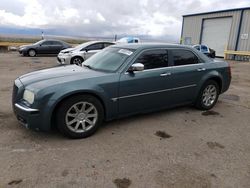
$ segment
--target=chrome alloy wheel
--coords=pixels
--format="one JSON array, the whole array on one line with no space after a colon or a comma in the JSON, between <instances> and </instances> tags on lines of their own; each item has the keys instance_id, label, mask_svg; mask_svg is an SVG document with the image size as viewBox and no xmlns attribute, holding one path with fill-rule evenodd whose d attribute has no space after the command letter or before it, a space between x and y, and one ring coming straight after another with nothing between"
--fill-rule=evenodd
<instances>
[{"instance_id":1,"label":"chrome alloy wheel","mask_svg":"<svg viewBox=\"0 0 250 188\"><path fill-rule=\"evenodd\" d=\"M202 101L204 105L208 107L212 105L213 105L213 104L215 101L217 97L217 90L215 85L208 85L204 90L202 96Z\"/></svg>"},{"instance_id":2,"label":"chrome alloy wheel","mask_svg":"<svg viewBox=\"0 0 250 188\"><path fill-rule=\"evenodd\" d=\"M92 104L88 102L79 102L70 107L66 114L65 119L66 124L68 128L72 131L76 133L82 133L87 131L91 129L96 124L98 116L98 112L95 106Z\"/></svg>"}]
</instances>

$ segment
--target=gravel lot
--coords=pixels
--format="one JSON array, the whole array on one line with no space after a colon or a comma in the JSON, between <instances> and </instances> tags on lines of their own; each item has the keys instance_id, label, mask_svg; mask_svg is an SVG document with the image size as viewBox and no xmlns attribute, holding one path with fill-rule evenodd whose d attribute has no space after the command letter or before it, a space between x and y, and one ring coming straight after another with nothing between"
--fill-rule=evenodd
<instances>
[{"instance_id":1,"label":"gravel lot","mask_svg":"<svg viewBox=\"0 0 250 188\"><path fill-rule=\"evenodd\" d=\"M19 53L0 53L0 183L0 187L58 187L62 188L69 187L103 187L107 188L118 187L124 188L129 187L143 188L148 187L172 187L199 188L218 187L223 188L250 187L250 63L238 62L231 62L233 78L230 90L221 96L218 103L212 111L206 112L199 111L191 107L183 107L145 115L136 116L107 123L94 135L86 139L76 140L67 139L56 132L45 133L28 130L21 126L14 117L11 106L11 96L13 80L20 75L31 71L53 66L57 66L56 57L38 57L32 58L19 56Z\"/></svg>"}]
</instances>

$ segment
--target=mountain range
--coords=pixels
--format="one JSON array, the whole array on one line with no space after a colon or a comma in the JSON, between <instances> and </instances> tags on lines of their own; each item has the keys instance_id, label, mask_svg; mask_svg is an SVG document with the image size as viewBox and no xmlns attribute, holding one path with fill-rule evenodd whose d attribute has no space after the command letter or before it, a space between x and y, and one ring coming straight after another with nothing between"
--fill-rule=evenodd
<instances>
[{"instance_id":1,"label":"mountain range","mask_svg":"<svg viewBox=\"0 0 250 188\"><path fill-rule=\"evenodd\" d=\"M115 34L112 36L81 36L71 35L70 31L58 29L50 29L30 28L24 28L4 27L0 27L0 37L4 38L5 37L12 38L10 37L18 38L22 37L23 38L34 38L41 37L43 32L45 37L47 36L50 38L54 36L55 37L63 38L82 39L96 40L97 39L106 39L113 40L115 36ZM178 42L178 38L171 36L162 36L156 37L158 36L140 35L134 35L132 34L128 36L132 36L140 38L142 41L155 42L163 42L176 43ZM124 37L129 35L122 34L117 36L117 39Z\"/></svg>"}]
</instances>

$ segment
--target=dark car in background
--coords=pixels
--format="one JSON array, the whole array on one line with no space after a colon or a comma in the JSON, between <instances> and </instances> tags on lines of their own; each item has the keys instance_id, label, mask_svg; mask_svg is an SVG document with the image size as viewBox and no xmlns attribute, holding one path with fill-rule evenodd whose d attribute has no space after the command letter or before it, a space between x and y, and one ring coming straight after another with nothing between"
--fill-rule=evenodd
<instances>
[{"instance_id":1,"label":"dark car in background","mask_svg":"<svg viewBox=\"0 0 250 188\"><path fill-rule=\"evenodd\" d=\"M149 112L181 105L193 105L202 110L209 110L215 105L220 94L228 90L231 80L231 71L227 61L216 62L191 47L179 45L155 44L126 44L122 45L115 45L104 49L83 62L82 67L74 65L70 65L57 67L34 72L21 76L15 80L14 85L12 102L15 114L20 123L26 127L31 129L48 131L55 125L65 135L72 138L83 138L92 135L97 129L102 124L103 120L110 120L134 114Z\"/></svg>"},{"instance_id":2,"label":"dark car in background","mask_svg":"<svg viewBox=\"0 0 250 188\"><path fill-rule=\"evenodd\" d=\"M210 48L206 45L201 44L201 46L199 43L198 45L194 45L193 47L204 54L211 58L215 58L216 54L215 50L214 50Z\"/></svg>"},{"instance_id":3,"label":"dark car in background","mask_svg":"<svg viewBox=\"0 0 250 188\"><path fill-rule=\"evenodd\" d=\"M57 40L42 40L30 45L24 45L19 47L19 53L23 55L24 56L28 56L26 55L33 57L39 54L58 54L61 50L66 49L71 47L72 46L63 41Z\"/></svg>"}]
</instances>

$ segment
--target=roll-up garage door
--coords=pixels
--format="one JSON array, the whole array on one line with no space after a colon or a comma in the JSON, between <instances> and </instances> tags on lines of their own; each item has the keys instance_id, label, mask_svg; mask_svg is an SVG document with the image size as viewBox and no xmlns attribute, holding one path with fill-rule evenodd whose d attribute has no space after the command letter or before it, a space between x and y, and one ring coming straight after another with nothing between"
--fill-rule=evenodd
<instances>
[{"instance_id":1,"label":"roll-up garage door","mask_svg":"<svg viewBox=\"0 0 250 188\"><path fill-rule=\"evenodd\" d=\"M204 44L208 46L216 51L216 56L220 56L223 57L225 48L228 44L229 37L231 28L232 18L233 17L228 17L224 18L221 18L205 19L203 23L202 38L202 44Z\"/></svg>"}]
</instances>

